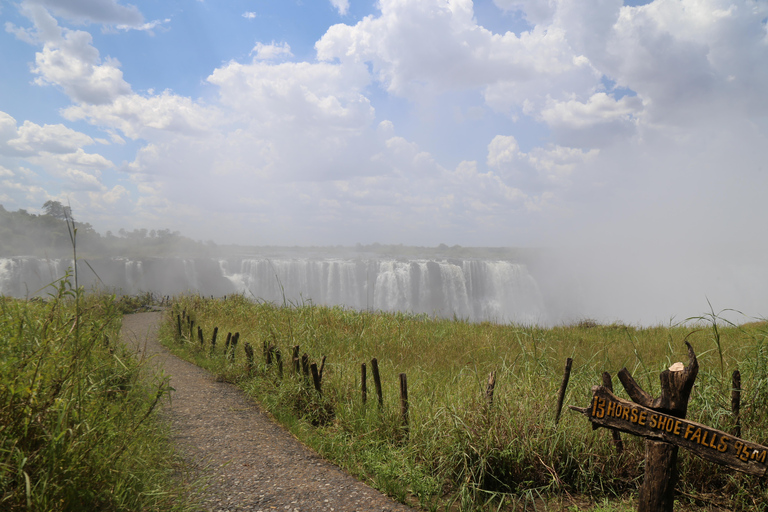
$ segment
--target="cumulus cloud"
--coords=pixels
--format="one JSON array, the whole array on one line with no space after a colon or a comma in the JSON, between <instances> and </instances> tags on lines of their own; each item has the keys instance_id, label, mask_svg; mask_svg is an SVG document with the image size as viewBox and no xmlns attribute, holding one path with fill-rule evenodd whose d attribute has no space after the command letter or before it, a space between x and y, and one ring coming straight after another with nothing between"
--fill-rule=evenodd
<instances>
[{"instance_id":1,"label":"cumulus cloud","mask_svg":"<svg viewBox=\"0 0 768 512\"><path fill-rule=\"evenodd\" d=\"M35 41L43 45L42 51L35 53L35 66L31 69L37 76L35 83L39 85L55 85L61 87L68 96L78 103L95 104L106 104L121 95L131 93L131 88L123 78L119 62L115 59L109 58L101 59L98 51L92 44L92 35L85 31L61 28L54 17L44 8L36 4L22 4L21 12L34 22L34 30L26 30L7 25L7 29L23 39Z\"/></svg>"},{"instance_id":2,"label":"cumulus cloud","mask_svg":"<svg viewBox=\"0 0 768 512\"><path fill-rule=\"evenodd\" d=\"M189 98L174 94L170 91L165 91L161 94L145 96L134 94L120 95L107 104L79 104L63 109L62 114L68 120L85 120L96 125L119 130L126 136L133 139L159 132L168 132L186 134L203 134L216 125L218 116L216 108L203 105ZM113 134L113 139L119 143L122 139L117 134Z\"/></svg>"},{"instance_id":3,"label":"cumulus cloud","mask_svg":"<svg viewBox=\"0 0 768 512\"><path fill-rule=\"evenodd\" d=\"M70 153L75 150L81 150L81 147L93 144L94 140L89 136L71 129L61 124L41 126L26 120L18 130L18 136L7 141L7 148L21 156L30 156L40 152L63 153ZM8 115L0 112L0 116Z\"/></svg>"},{"instance_id":4,"label":"cumulus cloud","mask_svg":"<svg viewBox=\"0 0 768 512\"><path fill-rule=\"evenodd\" d=\"M511 32L496 34L478 24L470 0L407 2L388 0L380 2L381 13L378 17L368 16L353 26L339 24L332 27L315 45L321 60L371 62L378 78L391 93L415 99L427 95L453 90L481 89L488 105L500 111L522 106L524 101L534 99L542 103L547 96L560 97L565 90L576 88L580 93L593 86L596 80L596 72L585 57L574 55L563 31L554 26L537 26L534 30L517 35Z\"/></svg>"}]
</instances>

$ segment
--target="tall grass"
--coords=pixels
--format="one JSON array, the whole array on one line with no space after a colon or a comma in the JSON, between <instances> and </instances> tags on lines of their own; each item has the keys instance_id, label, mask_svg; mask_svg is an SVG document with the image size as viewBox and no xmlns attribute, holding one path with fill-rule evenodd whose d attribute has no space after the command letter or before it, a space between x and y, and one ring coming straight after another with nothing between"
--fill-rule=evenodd
<instances>
[{"instance_id":1,"label":"tall grass","mask_svg":"<svg viewBox=\"0 0 768 512\"><path fill-rule=\"evenodd\" d=\"M361 312L303 304L278 306L251 302L239 296L214 301L191 296L178 298L163 330L163 341L179 353L212 371L221 379L238 383L303 440L346 469L402 501L433 509L478 510L590 501L623 503L635 492L643 476L643 440L624 435L625 452L615 453L608 430L593 430L583 416L566 411L555 425L557 395L566 358L575 359L565 403L586 407L604 370L614 375L625 366L651 395L660 394L659 373L678 360L687 361L684 338L694 345L701 368L689 409L689 418L726 431L732 428L725 374L738 367L743 377L742 437L764 445L768 439L768 420L763 412L768 398L767 323L757 323L739 327L721 322L715 314L709 325L638 328L624 325L598 325L592 322L550 328L441 320L398 313ZM681 453L680 499L694 507L714 503L731 510L768 510L768 493L755 478L733 473L689 454ZM294 344L316 361L327 355L321 396L304 377L292 375L289 359ZM246 341L259 350L265 342L279 347L285 361L283 378L263 360L248 372L242 347ZM360 364L376 357L383 379L384 408L378 409L368 367L369 399L364 407L360 395ZM224 356L221 340L213 354L208 344L214 326L222 333L240 331L240 343L234 361ZM397 374L405 371L409 382L410 424L408 436L400 424ZM196 333L177 336L176 315L184 311L205 331L205 346L201 346ZM496 371L496 388L493 405L489 408L483 397L489 372ZM626 396L616 379L617 394Z\"/></svg>"},{"instance_id":2,"label":"tall grass","mask_svg":"<svg viewBox=\"0 0 768 512\"><path fill-rule=\"evenodd\" d=\"M114 297L91 294L72 286L70 275L56 283L48 299L29 301L0 297L0 510L70 511L169 510L185 509L185 502L171 486L175 462L168 441L168 433L155 415L158 404L168 391L168 381L143 371L143 364L119 340L121 317Z\"/></svg>"}]
</instances>

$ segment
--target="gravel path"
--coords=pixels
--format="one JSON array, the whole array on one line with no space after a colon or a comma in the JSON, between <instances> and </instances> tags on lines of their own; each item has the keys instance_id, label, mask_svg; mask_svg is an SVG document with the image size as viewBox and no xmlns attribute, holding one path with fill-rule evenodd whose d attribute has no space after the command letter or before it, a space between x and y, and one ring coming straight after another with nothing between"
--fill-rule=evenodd
<instances>
[{"instance_id":1,"label":"gravel path","mask_svg":"<svg viewBox=\"0 0 768 512\"><path fill-rule=\"evenodd\" d=\"M124 317L122 339L143 355L152 356L171 378L170 384L175 390L164 410L170 417L174 443L188 464L209 479L209 484L202 495L202 510L213 511L408 511L415 510L398 503L345 473L302 444L270 418L235 386L215 381L211 374L170 354L157 340L157 332L163 313L139 313Z\"/></svg>"}]
</instances>

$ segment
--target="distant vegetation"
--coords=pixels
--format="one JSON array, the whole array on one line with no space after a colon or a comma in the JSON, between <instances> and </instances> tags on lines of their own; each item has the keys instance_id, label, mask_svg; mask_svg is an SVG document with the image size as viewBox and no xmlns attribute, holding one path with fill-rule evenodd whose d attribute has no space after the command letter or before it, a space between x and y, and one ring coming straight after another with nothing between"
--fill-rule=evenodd
<instances>
[{"instance_id":1,"label":"distant vegetation","mask_svg":"<svg viewBox=\"0 0 768 512\"><path fill-rule=\"evenodd\" d=\"M214 373L220 379L237 383L305 442L342 467L403 502L418 504L428 510L588 510L613 511L636 510L633 501L643 477L644 451L640 438L624 435L625 452L618 454L606 429L593 430L584 416L565 409L558 425L555 421L557 396L567 357L575 360L565 403L585 408L591 401L591 387L601 383L604 370L613 375L616 394L628 398L615 375L625 366L648 393L659 396L659 373L678 360L689 364L683 340L691 342L698 356L700 369L688 411L688 418L728 432L735 427L730 411L731 372L739 368L742 378L742 438L765 445L768 441L768 322L732 326L713 313L690 325L640 328L619 324L603 325L587 320L575 325L550 328L443 320L397 313L389 314L305 305L283 306L248 301L239 295L216 300L190 296L178 298L162 331L163 342L177 353ZM736 473L680 450L679 510L768 510L768 489L760 479ZM293 372L292 354L294 345L319 366L326 355L319 394L310 378ZM400 372L408 375L409 429L402 428L398 382ZM378 407L371 370L371 358L378 358L385 406ZM241 333L233 359L224 355L227 333ZM491 371L497 372L493 405L485 400L486 382ZM361 363L367 363L368 400L364 407L361 397ZM283 377L274 356L267 366L265 347L272 344L281 353ZM179 337L177 320L183 312L195 322L192 334L185 320ZM255 351L254 367L248 369L245 344ZM218 326L218 343L211 347L213 328ZM203 328L203 343L198 339L197 326Z\"/></svg>"},{"instance_id":2,"label":"distant vegetation","mask_svg":"<svg viewBox=\"0 0 768 512\"><path fill-rule=\"evenodd\" d=\"M25 256L34 256L44 258L60 258L72 256L72 243L66 223L66 217L72 218L69 209L54 201L48 201L42 206L46 213L38 215L29 213L23 209L13 212L8 211L0 204L0 257ZM181 254L189 256L206 256L212 252L212 244L204 244L183 236L177 231L172 232L168 229L153 230L139 229L128 231L120 229L116 235L108 231L103 237L88 223L76 221L78 250L79 256L87 258L116 256L131 257L173 256Z\"/></svg>"}]
</instances>

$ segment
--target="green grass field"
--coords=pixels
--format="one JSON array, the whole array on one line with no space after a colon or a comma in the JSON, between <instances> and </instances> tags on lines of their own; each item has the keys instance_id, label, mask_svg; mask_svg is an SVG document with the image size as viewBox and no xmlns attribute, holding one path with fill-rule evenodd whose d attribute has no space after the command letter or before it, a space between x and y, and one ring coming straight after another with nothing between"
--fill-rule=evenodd
<instances>
[{"instance_id":1,"label":"green grass field","mask_svg":"<svg viewBox=\"0 0 768 512\"><path fill-rule=\"evenodd\" d=\"M145 361L140 361L120 342L121 304L112 296L85 293L73 287L68 276L50 288L52 294L45 300L29 301L0 297L0 511L138 511L178 511L191 510L179 478L172 478L180 467L171 448L168 429L156 416L159 403L169 390L166 380L145 370Z\"/></svg>"},{"instance_id":2,"label":"green grass field","mask_svg":"<svg viewBox=\"0 0 768 512\"><path fill-rule=\"evenodd\" d=\"M432 510L631 510L643 473L643 441L624 434L625 452L617 454L607 429L594 430L584 417L564 408L559 424L555 424L557 394L567 357L574 361L565 404L587 407L604 370L613 375L617 395L627 398L615 374L625 366L644 389L656 397L659 392L659 373L676 361L688 362L684 339L693 345L701 366L688 410L688 418L725 431L733 428L730 402L732 370L739 369L742 376L742 438L762 444L768 443L768 419L764 413L768 394L768 323L758 322L733 327L712 312L687 325L640 328L623 325L597 325L586 320L577 325L546 328L443 320L420 316L363 312L309 305L279 306L251 302L238 295L220 301L189 296L177 298L162 330L164 342L176 352L213 372L221 379L237 383L302 440L344 468L401 501ZM679 510L768 510L768 492L757 478L732 472L680 450ZM321 394L316 391L311 380L293 372L292 351L297 344L317 366L325 355ZM402 426L398 374L408 375L409 427ZM383 408L378 407L371 370L371 358L378 358L383 391ZM277 363L267 366L263 345L275 345L284 364L281 378ZM484 397L489 372L497 372L493 404L489 407ZM225 335L240 332L233 359L225 356ZM361 397L361 362L367 365L368 400L364 406ZM244 348L247 342L256 355L249 371ZM215 349L210 346L214 326L219 332ZM204 329L203 345L198 340L197 327ZM176 323L183 314L181 337ZM189 318L195 322L190 335Z\"/></svg>"}]
</instances>

